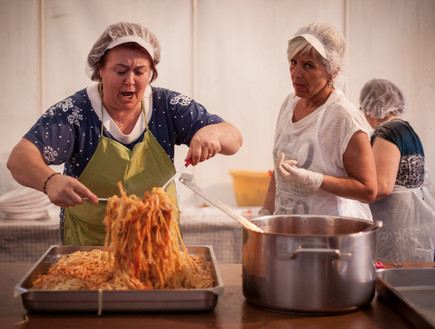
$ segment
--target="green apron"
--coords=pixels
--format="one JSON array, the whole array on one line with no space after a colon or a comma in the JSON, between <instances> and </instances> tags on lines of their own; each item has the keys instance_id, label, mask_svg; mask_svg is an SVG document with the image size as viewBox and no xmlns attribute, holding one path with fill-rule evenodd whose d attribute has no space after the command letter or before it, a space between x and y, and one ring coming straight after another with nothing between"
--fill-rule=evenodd
<instances>
[{"instance_id":1,"label":"green apron","mask_svg":"<svg viewBox=\"0 0 435 329\"><path fill-rule=\"evenodd\" d=\"M100 141L94 154L78 179L83 184L99 197L105 198L120 194L117 184L120 180L127 195L135 194L139 197L143 198L145 191L151 191L153 187L162 186L176 171L174 165L165 151L146 126L143 141L136 144L132 151L120 143L116 141L103 136L103 124L102 124ZM103 222L106 212L107 202L100 201L97 206L85 200L81 205L65 208L65 220L63 236L63 244L68 245L104 245L106 232ZM175 185L173 181L165 191L173 196L178 210ZM145 110L142 103L142 110Z\"/></svg>"}]
</instances>

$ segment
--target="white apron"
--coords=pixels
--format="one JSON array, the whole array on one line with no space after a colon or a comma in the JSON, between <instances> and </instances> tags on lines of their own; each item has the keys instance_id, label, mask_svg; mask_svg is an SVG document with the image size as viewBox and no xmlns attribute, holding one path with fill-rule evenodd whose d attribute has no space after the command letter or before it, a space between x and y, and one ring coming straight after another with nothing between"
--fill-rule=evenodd
<instances>
[{"instance_id":1,"label":"white apron","mask_svg":"<svg viewBox=\"0 0 435 329\"><path fill-rule=\"evenodd\" d=\"M390 195L383 199L370 204L374 220L381 220L384 224L382 229L378 231L377 238L377 260L384 262L430 262L434 261L435 238L435 202L430 195L428 189L424 186L419 188L411 189L400 186L396 186Z\"/></svg>"},{"instance_id":2,"label":"white apron","mask_svg":"<svg viewBox=\"0 0 435 329\"><path fill-rule=\"evenodd\" d=\"M349 139L355 132L362 129L356 124L358 115L347 109L348 103L341 91L334 91L329 97L327 102L303 119L295 123L292 122L293 111L300 98L288 99L285 110L281 112L277 126L277 133L275 137L274 155L276 164L278 154L284 153L287 160L292 159L298 161L298 166L313 171L338 177L343 177L347 176L345 169L338 164L342 162L342 155ZM339 197L323 190L311 191L303 184L283 182L279 175L276 176L275 214L302 214L344 216L371 220L372 218L369 206L358 201ZM338 160L326 161L323 153L330 150L320 147L320 141L323 137L320 132L326 111L328 116L336 111L335 106L339 108L337 116L345 110L350 122L346 128L344 134L349 135L345 138L336 138L335 134L340 132L331 131L325 138L331 138L330 147L337 155Z\"/></svg>"}]
</instances>

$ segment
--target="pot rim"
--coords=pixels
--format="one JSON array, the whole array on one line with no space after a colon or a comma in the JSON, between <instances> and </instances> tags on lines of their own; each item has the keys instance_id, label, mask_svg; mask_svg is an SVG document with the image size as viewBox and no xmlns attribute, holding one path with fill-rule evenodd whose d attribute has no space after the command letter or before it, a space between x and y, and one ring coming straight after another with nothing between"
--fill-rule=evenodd
<instances>
[{"instance_id":1,"label":"pot rim","mask_svg":"<svg viewBox=\"0 0 435 329\"><path fill-rule=\"evenodd\" d=\"M370 220L347 216L318 215L306 214L283 214L279 215L271 215L255 217L250 219L250 221L259 227L265 229L261 226L256 223L264 220L269 219L284 217L293 217L312 218L316 218L320 220L332 220L336 219L347 220L352 220L369 225L373 224L375 221ZM315 234L293 233L286 233L266 232L268 231L260 232L256 232L252 230L242 227L244 231L248 231L253 233L269 235L278 236L305 237L325 237L346 236L346 237L367 235L378 231L381 227L376 228L371 231L364 232L362 231L351 233L324 234Z\"/></svg>"}]
</instances>

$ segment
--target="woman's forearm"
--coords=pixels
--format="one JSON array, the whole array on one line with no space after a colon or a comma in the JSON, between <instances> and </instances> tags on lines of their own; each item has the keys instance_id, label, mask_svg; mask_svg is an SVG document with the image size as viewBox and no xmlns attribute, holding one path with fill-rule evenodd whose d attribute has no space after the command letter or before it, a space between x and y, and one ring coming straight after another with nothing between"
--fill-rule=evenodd
<instances>
[{"instance_id":1,"label":"woman's forearm","mask_svg":"<svg viewBox=\"0 0 435 329\"><path fill-rule=\"evenodd\" d=\"M43 186L46 179L54 172L51 168L47 166L40 151L27 139L23 138L14 148L11 153L7 162L7 167L10 171L14 179L19 183L25 186L33 188L40 191L43 191Z\"/></svg>"},{"instance_id":2,"label":"woman's forearm","mask_svg":"<svg viewBox=\"0 0 435 329\"><path fill-rule=\"evenodd\" d=\"M263 208L270 210L273 213L275 210L275 196L276 192L275 177L274 173L273 173L268 187L263 205Z\"/></svg>"},{"instance_id":3,"label":"woman's forearm","mask_svg":"<svg viewBox=\"0 0 435 329\"><path fill-rule=\"evenodd\" d=\"M233 125L227 122L223 122L215 125L219 128L219 137L221 148L220 154L231 155L237 153L240 148L242 144L243 140L242 136L239 130Z\"/></svg>"},{"instance_id":4,"label":"woman's forearm","mask_svg":"<svg viewBox=\"0 0 435 329\"><path fill-rule=\"evenodd\" d=\"M366 203L374 201L377 191L375 182L362 182L350 177L336 177L332 176L324 175L322 183L320 188L335 195L346 198L357 200L361 202L366 202Z\"/></svg>"}]
</instances>

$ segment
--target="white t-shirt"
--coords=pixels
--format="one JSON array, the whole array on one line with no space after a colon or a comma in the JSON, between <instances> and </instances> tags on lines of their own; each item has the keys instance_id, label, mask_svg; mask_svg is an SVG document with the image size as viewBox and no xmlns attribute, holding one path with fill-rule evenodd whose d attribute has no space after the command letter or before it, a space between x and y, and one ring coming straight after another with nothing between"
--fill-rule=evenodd
<instances>
[{"instance_id":1,"label":"white t-shirt","mask_svg":"<svg viewBox=\"0 0 435 329\"><path fill-rule=\"evenodd\" d=\"M290 94L284 99L278 118L275 135L274 158L275 166L281 153L285 153L285 159L297 161L299 167L337 177L347 177L343 162L343 155L352 136L359 130L366 132L368 127L363 115L349 102L341 91L335 90L329 97L326 103L304 118L296 122L292 122L293 112L300 98ZM275 210L279 213L304 213L322 215L350 216L371 219L370 210L366 204L355 205L355 209L362 207L362 211L349 211L347 205L352 204L357 201L338 197L321 189L311 193L303 184L282 182L281 176L276 175L276 199Z\"/></svg>"}]
</instances>

